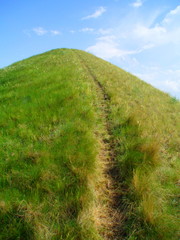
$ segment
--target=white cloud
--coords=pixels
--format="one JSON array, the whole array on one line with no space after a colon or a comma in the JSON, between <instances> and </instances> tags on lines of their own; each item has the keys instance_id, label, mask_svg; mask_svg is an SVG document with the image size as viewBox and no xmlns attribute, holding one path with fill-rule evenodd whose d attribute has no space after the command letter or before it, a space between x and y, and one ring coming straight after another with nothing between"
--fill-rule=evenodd
<instances>
[{"instance_id":1,"label":"white cloud","mask_svg":"<svg viewBox=\"0 0 180 240\"><path fill-rule=\"evenodd\" d=\"M139 48L137 48L133 50L125 50L120 47L118 42L119 42L117 37L114 35L107 35L99 37L96 39L96 43L94 45L90 46L85 50L107 60L114 58L118 58L125 59L126 56L130 55L134 55L142 52L155 46L152 44L146 44Z\"/></svg>"},{"instance_id":2,"label":"white cloud","mask_svg":"<svg viewBox=\"0 0 180 240\"><path fill-rule=\"evenodd\" d=\"M101 37L97 39L97 42L93 45L87 48L86 51L90 52L102 58L106 59L110 59L114 57L121 57L125 54L119 50L117 45L114 40L115 37L113 36L104 36L106 37Z\"/></svg>"},{"instance_id":3,"label":"white cloud","mask_svg":"<svg viewBox=\"0 0 180 240\"><path fill-rule=\"evenodd\" d=\"M176 44L180 45L180 23L179 25L180 19L180 6L177 6L175 9L170 11L164 18L161 22L157 23L152 27L149 27L142 23L135 26L132 35L133 40L138 41L142 43L151 44L155 46L162 46L166 44Z\"/></svg>"},{"instance_id":4,"label":"white cloud","mask_svg":"<svg viewBox=\"0 0 180 240\"><path fill-rule=\"evenodd\" d=\"M134 74L141 78L142 79L165 92L170 93L170 94L179 98L180 98L180 70L175 70L167 69L167 70L162 68L156 67L152 67L144 66L143 64L139 64L138 69Z\"/></svg>"},{"instance_id":5,"label":"white cloud","mask_svg":"<svg viewBox=\"0 0 180 240\"><path fill-rule=\"evenodd\" d=\"M163 27L156 25L156 26L152 28L148 28L148 27L142 25L138 25L135 30L136 31L134 31L137 36L137 37L151 39L153 37L154 39L154 36L163 35L161 34L166 33L166 29Z\"/></svg>"},{"instance_id":6,"label":"white cloud","mask_svg":"<svg viewBox=\"0 0 180 240\"><path fill-rule=\"evenodd\" d=\"M95 43L87 48L86 51L90 52L106 60L109 60L113 63L120 66L126 70L133 73L154 86L179 98L180 98L180 72L178 63L180 58L180 5L166 14L162 20L158 22L157 20L159 16L162 16L162 12L154 16L154 12L150 17L150 22L148 16L146 16L145 20L138 19L128 18L128 17L117 26L109 29L99 29L93 31L101 36L97 38Z\"/></svg>"},{"instance_id":7,"label":"white cloud","mask_svg":"<svg viewBox=\"0 0 180 240\"><path fill-rule=\"evenodd\" d=\"M95 30L93 28L89 28L88 27L80 29L80 32L93 32Z\"/></svg>"},{"instance_id":8,"label":"white cloud","mask_svg":"<svg viewBox=\"0 0 180 240\"><path fill-rule=\"evenodd\" d=\"M134 33L134 38L138 39L142 42L154 45L154 46L159 43L161 43L167 40L166 35L167 37L167 32L166 28L161 26L157 25L152 28L147 27L143 25L137 25L134 30L133 35Z\"/></svg>"},{"instance_id":9,"label":"white cloud","mask_svg":"<svg viewBox=\"0 0 180 240\"><path fill-rule=\"evenodd\" d=\"M163 19L160 23L155 24L153 27L147 26L143 23L138 23L136 26L134 23L125 31L120 28L117 32L117 29L101 29L97 30L97 34L104 35L96 39L96 43L93 45L88 47L87 50L91 52L100 57L107 59L111 59L115 57L120 57L130 55L138 54L149 49L159 46L162 46L168 44L180 44L180 25L176 23L177 18L174 17L180 16L180 6L179 6L172 10L166 15L164 19L170 16L171 16L171 25L164 23ZM118 46L120 42L123 47ZM122 31L124 35L122 35Z\"/></svg>"},{"instance_id":10,"label":"white cloud","mask_svg":"<svg viewBox=\"0 0 180 240\"><path fill-rule=\"evenodd\" d=\"M175 20L173 19L179 16L180 16L180 5L178 6L174 9L169 12L164 19L163 22L165 24L171 23L171 22Z\"/></svg>"},{"instance_id":11,"label":"white cloud","mask_svg":"<svg viewBox=\"0 0 180 240\"><path fill-rule=\"evenodd\" d=\"M137 8L141 7L143 4L142 0L137 0L131 4L132 7Z\"/></svg>"},{"instance_id":12,"label":"white cloud","mask_svg":"<svg viewBox=\"0 0 180 240\"><path fill-rule=\"evenodd\" d=\"M167 80L166 82L165 80L165 85L173 91L177 93L180 93L180 81Z\"/></svg>"},{"instance_id":13,"label":"white cloud","mask_svg":"<svg viewBox=\"0 0 180 240\"><path fill-rule=\"evenodd\" d=\"M42 36L46 34L47 34L48 31L41 27L36 27L38 28L33 28L33 30L38 36Z\"/></svg>"},{"instance_id":14,"label":"white cloud","mask_svg":"<svg viewBox=\"0 0 180 240\"><path fill-rule=\"evenodd\" d=\"M73 30L68 31L73 34L76 33L76 32L77 31Z\"/></svg>"},{"instance_id":15,"label":"white cloud","mask_svg":"<svg viewBox=\"0 0 180 240\"><path fill-rule=\"evenodd\" d=\"M50 34L54 36L60 35L62 33L58 30L49 30L49 31L45 29L42 27L36 27L38 28L33 28L32 30L36 35L41 36L48 34Z\"/></svg>"},{"instance_id":16,"label":"white cloud","mask_svg":"<svg viewBox=\"0 0 180 240\"><path fill-rule=\"evenodd\" d=\"M60 31L56 30L52 30L50 31L52 35L60 35L62 33Z\"/></svg>"},{"instance_id":17,"label":"white cloud","mask_svg":"<svg viewBox=\"0 0 180 240\"><path fill-rule=\"evenodd\" d=\"M145 50L150 49L154 47L154 44L150 43L146 45L145 45L141 48L139 52L141 52Z\"/></svg>"},{"instance_id":18,"label":"white cloud","mask_svg":"<svg viewBox=\"0 0 180 240\"><path fill-rule=\"evenodd\" d=\"M106 13L106 8L101 6L102 7L100 7L92 14L82 18L82 20L85 20L93 18L97 18L101 16L105 11Z\"/></svg>"},{"instance_id":19,"label":"white cloud","mask_svg":"<svg viewBox=\"0 0 180 240\"><path fill-rule=\"evenodd\" d=\"M113 35L108 35L106 36L100 37L96 39L97 41L95 44L87 48L86 51L90 52L98 56L99 57L106 59L106 60L118 57L123 59L126 55L134 54L135 53L134 51L130 51L122 50L120 49L117 42L116 41L116 37Z\"/></svg>"},{"instance_id":20,"label":"white cloud","mask_svg":"<svg viewBox=\"0 0 180 240\"><path fill-rule=\"evenodd\" d=\"M97 32L98 34L105 35L110 34L112 31L112 29L106 29L100 28Z\"/></svg>"},{"instance_id":21,"label":"white cloud","mask_svg":"<svg viewBox=\"0 0 180 240\"><path fill-rule=\"evenodd\" d=\"M180 14L180 5L178 6L173 10L170 11L169 15L173 15Z\"/></svg>"}]
</instances>

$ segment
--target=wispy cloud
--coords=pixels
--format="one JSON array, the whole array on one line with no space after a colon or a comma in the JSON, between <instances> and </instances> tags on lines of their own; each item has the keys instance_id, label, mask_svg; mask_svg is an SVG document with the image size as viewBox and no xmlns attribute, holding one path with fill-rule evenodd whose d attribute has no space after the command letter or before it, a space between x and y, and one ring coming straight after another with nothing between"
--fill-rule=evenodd
<instances>
[{"instance_id":1,"label":"wispy cloud","mask_svg":"<svg viewBox=\"0 0 180 240\"><path fill-rule=\"evenodd\" d=\"M97 32L98 34L103 35L107 35L111 34L112 30L111 28L107 29L100 28Z\"/></svg>"},{"instance_id":2,"label":"wispy cloud","mask_svg":"<svg viewBox=\"0 0 180 240\"><path fill-rule=\"evenodd\" d=\"M173 10L170 11L169 15L173 15L180 14L180 5L178 6Z\"/></svg>"},{"instance_id":3,"label":"wispy cloud","mask_svg":"<svg viewBox=\"0 0 180 240\"><path fill-rule=\"evenodd\" d=\"M93 14L83 17L82 20L85 20L93 18L97 18L101 16L105 11L106 13L106 8L101 6L101 7L98 8Z\"/></svg>"},{"instance_id":4,"label":"wispy cloud","mask_svg":"<svg viewBox=\"0 0 180 240\"><path fill-rule=\"evenodd\" d=\"M36 27L38 28L33 28L33 30L38 36L42 36L46 34L47 34L48 31L46 30L42 27Z\"/></svg>"},{"instance_id":5,"label":"wispy cloud","mask_svg":"<svg viewBox=\"0 0 180 240\"><path fill-rule=\"evenodd\" d=\"M106 36L105 36L97 38L97 42L93 45L87 48L86 51L90 52L98 56L107 60L114 58L119 58L123 59L126 55L130 55L136 53L135 51L124 50L120 49L119 44L118 46L117 40L115 35L108 35Z\"/></svg>"},{"instance_id":6,"label":"wispy cloud","mask_svg":"<svg viewBox=\"0 0 180 240\"><path fill-rule=\"evenodd\" d=\"M87 51L91 51L93 53L98 56L106 59L110 59L114 57L121 57L127 55L131 55L138 54L142 52L158 46L162 46L168 44L178 44L180 47L180 27L179 23L180 19L180 6L178 6L172 10L166 15L162 21L157 23L153 26L147 26L146 23L134 23L124 32L125 36L120 33L124 31L121 28L117 30L118 29L100 29L96 32L102 36L98 37L95 44L87 48ZM129 46L133 41L133 46L129 51ZM119 44L119 43L121 43L122 49Z\"/></svg>"},{"instance_id":7,"label":"wispy cloud","mask_svg":"<svg viewBox=\"0 0 180 240\"><path fill-rule=\"evenodd\" d=\"M60 35L62 33L60 31L56 30L52 30L50 31L52 35Z\"/></svg>"},{"instance_id":8,"label":"wispy cloud","mask_svg":"<svg viewBox=\"0 0 180 240\"><path fill-rule=\"evenodd\" d=\"M89 28L88 27L80 29L80 32L93 32L95 30L93 28Z\"/></svg>"},{"instance_id":9,"label":"wispy cloud","mask_svg":"<svg viewBox=\"0 0 180 240\"><path fill-rule=\"evenodd\" d=\"M180 96L180 70L176 70L166 69L156 67L148 67L141 64L139 67L139 68L138 72L135 73L137 76L153 85L158 88L166 92L178 97Z\"/></svg>"},{"instance_id":10,"label":"wispy cloud","mask_svg":"<svg viewBox=\"0 0 180 240\"><path fill-rule=\"evenodd\" d=\"M150 28L143 25L137 25L132 33L132 34L136 40L138 39L142 42L150 44L150 43L155 46L160 43L161 43L166 40L168 40L164 38L167 36L167 30L164 26L156 25L154 27Z\"/></svg>"},{"instance_id":11,"label":"wispy cloud","mask_svg":"<svg viewBox=\"0 0 180 240\"><path fill-rule=\"evenodd\" d=\"M165 86L167 86L167 90L169 88L173 91L177 93L180 93L180 81L178 80L179 81L168 80L166 81L165 82Z\"/></svg>"},{"instance_id":12,"label":"wispy cloud","mask_svg":"<svg viewBox=\"0 0 180 240\"><path fill-rule=\"evenodd\" d=\"M133 6L131 7L137 8L141 7L143 4L142 0L137 0L129 5Z\"/></svg>"},{"instance_id":13,"label":"wispy cloud","mask_svg":"<svg viewBox=\"0 0 180 240\"><path fill-rule=\"evenodd\" d=\"M45 28L41 27L38 27L34 28L30 31L33 32L37 35L39 36L43 36L47 34L51 34L52 36L56 36L61 34L62 33L58 30L46 30ZM30 33L29 29L28 32L27 29L25 33L27 36L27 33L30 34Z\"/></svg>"},{"instance_id":14,"label":"wispy cloud","mask_svg":"<svg viewBox=\"0 0 180 240\"><path fill-rule=\"evenodd\" d=\"M171 94L180 98L180 73L179 69L180 35L180 5L179 5L167 13L161 21L157 21L157 16L151 21L148 20L152 18L153 13L144 20L139 19L135 20L131 18L128 23L126 17L126 22L122 22L118 27L114 27L108 30L95 30L93 31L101 36L97 37L95 43L90 46L85 50L112 62L135 74L156 87ZM147 56L145 61L141 62L141 56L144 60L146 55ZM177 64L173 64L173 59L176 59ZM133 3L140 3L140 0ZM141 7L137 5L133 7Z\"/></svg>"},{"instance_id":15,"label":"wispy cloud","mask_svg":"<svg viewBox=\"0 0 180 240\"><path fill-rule=\"evenodd\" d=\"M180 19L180 6L177 6L175 9L170 11L164 18L161 22L157 23L152 27L148 27L143 24L139 24L135 26L132 35L136 41L140 41L145 43L152 44L155 46L159 46L160 45L162 46L166 44L178 44L180 47L180 27L179 23Z\"/></svg>"},{"instance_id":16,"label":"wispy cloud","mask_svg":"<svg viewBox=\"0 0 180 240\"><path fill-rule=\"evenodd\" d=\"M180 17L180 5L178 6L174 9L169 12L164 19L163 22L163 23L167 24L165 23L171 23L175 16L176 18L179 14Z\"/></svg>"},{"instance_id":17,"label":"wispy cloud","mask_svg":"<svg viewBox=\"0 0 180 240\"><path fill-rule=\"evenodd\" d=\"M68 31L72 34L77 33L75 32L77 31L73 30Z\"/></svg>"}]
</instances>

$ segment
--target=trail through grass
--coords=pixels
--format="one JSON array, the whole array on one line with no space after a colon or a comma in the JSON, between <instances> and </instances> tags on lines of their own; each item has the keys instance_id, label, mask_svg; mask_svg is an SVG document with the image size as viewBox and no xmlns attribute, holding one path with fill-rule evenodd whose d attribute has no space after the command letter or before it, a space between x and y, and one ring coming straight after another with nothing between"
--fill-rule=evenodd
<instances>
[{"instance_id":1,"label":"trail through grass","mask_svg":"<svg viewBox=\"0 0 180 240\"><path fill-rule=\"evenodd\" d=\"M109 120L111 124L111 131L114 144L116 164L118 165L120 178L121 204L120 208L125 214L124 229L125 239L175 239L179 239L178 207L179 185L178 187L179 171L179 151L180 141L179 132L180 103L164 93L154 88L126 72L102 60L100 60L92 55L81 52L82 55L93 74L95 75L109 97Z\"/></svg>"},{"instance_id":2,"label":"trail through grass","mask_svg":"<svg viewBox=\"0 0 180 240\"><path fill-rule=\"evenodd\" d=\"M95 112L94 100L91 84L84 80L84 72L80 64L78 65L70 50L63 50L40 55L18 63L0 71L0 90L1 94L0 117L1 132L0 139L1 150L0 154L1 162L0 168L1 172L1 183L0 202L1 212L0 239L99 239L98 234L93 225L91 214L88 210L92 204L90 199L94 197L90 186L91 179L96 177L96 158L98 147L94 132L98 130L98 121ZM88 215L81 220L84 210Z\"/></svg>"},{"instance_id":3,"label":"trail through grass","mask_svg":"<svg viewBox=\"0 0 180 240\"><path fill-rule=\"evenodd\" d=\"M92 83L95 87L95 91L98 96L98 105L103 120L102 122L103 130L100 135L101 143L101 148L99 152L99 157L97 160L101 166L97 169L100 171L100 177L97 182L96 181L97 186L95 186L98 203L96 207L99 211L95 215L96 221L99 225L99 230L102 229L100 233L103 238L108 240L113 239L123 239L124 235L122 228L123 217L119 207L117 207L121 204L120 199L119 189L120 185L118 170L114 157L115 153L115 150L113 145L111 128L111 124L109 120L110 111L109 107L110 99L103 86L98 80L87 64L85 59L80 55L78 51L74 50L75 53L84 69L89 75L92 81Z\"/></svg>"},{"instance_id":4,"label":"trail through grass","mask_svg":"<svg viewBox=\"0 0 180 240\"><path fill-rule=\"evenodd\" d=\"M178 212L179 195L179 164L180 128L179 123L180 105L179 101L163 93L124 71L90 54L77 50L59 49L35 56L0 70L0 208L0 239L14 240L18 239L87 240L116 239L131 240L153 240L157 239L170 240L179 240Z\"/></svg>"}]
</instances>

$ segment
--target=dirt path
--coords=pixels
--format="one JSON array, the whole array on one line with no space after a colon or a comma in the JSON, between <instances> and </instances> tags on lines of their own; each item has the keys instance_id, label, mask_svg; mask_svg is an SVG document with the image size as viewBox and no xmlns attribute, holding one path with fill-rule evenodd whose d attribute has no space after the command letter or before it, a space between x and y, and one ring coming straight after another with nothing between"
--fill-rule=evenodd
<instances>
[{"instance_id":1,"label":"dirt path","mask_svg":"<svg viewBox=\"0 0 180 240\"><path fill-rule=\"evenodd\" d=\"M114 144L111 135L111 124L109 119L110 111L109 106L110 102L110 98L104 88L81 55L75 50L74 51L82 65L91 78L93 79L98 96L104 125L104 133L101 137L101 150L99 154L99 158L101 171L101 177L96 187L96 194L98 197L98 203L95 210L95 222L97 223L98 229L104 229L99 232L105 240L120 240L124 239L122 228L123 220L123 215L121 211L121 199L122 195L120 191L121 187L118 168L116 167L115 158Z\"/></svg>"}]
</instances>

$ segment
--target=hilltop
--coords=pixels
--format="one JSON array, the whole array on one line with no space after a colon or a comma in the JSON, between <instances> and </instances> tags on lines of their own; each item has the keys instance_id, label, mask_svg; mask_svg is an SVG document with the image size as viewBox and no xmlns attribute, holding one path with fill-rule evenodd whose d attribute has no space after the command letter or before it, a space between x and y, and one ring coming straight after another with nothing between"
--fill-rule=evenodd
<instances>
[{"instance_id":1,"label":"hilltop","mask_svg":"<svg viewBox=\"0 0 180 240\"><path fill-rule=\"evenodd\" d=\"M46 240L98 240L102 239L145 240L179 240L178 214L179 194L179 165L180 127L179 123L180 107L179 101L160 91L129 73L103 60L83 51L72 49L56 49L18 62L0 70L0 174L0 223L0 239Z\"/></svg>"}]
</instances>

